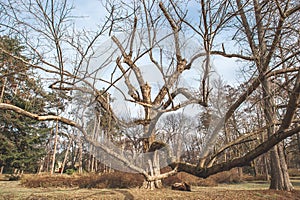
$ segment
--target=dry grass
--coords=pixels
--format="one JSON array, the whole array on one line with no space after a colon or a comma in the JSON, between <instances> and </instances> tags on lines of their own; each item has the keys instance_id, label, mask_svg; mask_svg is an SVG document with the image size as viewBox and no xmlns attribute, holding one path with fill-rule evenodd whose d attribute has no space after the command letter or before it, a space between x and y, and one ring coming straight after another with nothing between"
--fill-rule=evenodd
<instances>
[{"instance_id":1,"label":"dry grass","mask_svg":"<svg viewBox=\"0 0 300 200\"><path fill-rule=\"evenodd\" d=\"M143 182L143 178L141 175L121 172L115 172L113 173L104 174L100 175L96 174L76 175L68 176L70 175L29 175L22 177L21 183L24 186L32 188L42 187L46 188L51 187L68 187L91 188L129 188L141 186Z\"/></svg>"},{"instance_id":2,"label":"dry grass","mask_svg":"<svg viewBox=\"0 0 300 200\"><path fill-rule=\"evenodd\" d=\"M27 188L21 185L19 181L0 181L0 200L5 199L82 199L154 199L197 199L208 200L212 199L221 200L228 200L241 199L245 200L250 199L260 200L267 199L279 200L300 199L300 188L293 192L288 192L274 191L265 189L265 185L262 186L258 184L251 188L250 184L237 184L231 185L223 184L217 187L193 187L191 192L174 191L167 188L152 191L148 190L135 188L127 189L90 189L74 187L72 188L51 187L47 188Z\"/></svg>"},{"instance_id":3,"label":"dry grass","mask_svg":"<svg viewBox=\"0 0 300 200\"><path fill-rule=\"evenodd\" d=\"M170 185L172 181L181 181L188 180L193 183L192 192L172 191L166 182L165 188L152 191L138 188L141 180L142 182L142 177L139 177L135 174L120 173L120 172L98 176L94 174L81 176L75 175L70 176L64 175L57 175L53 176L45 175L40 176L32 175L26 175L22 177L22 181L0 181L0 200L5 199L201 199L205 200L212 199L228 200L241 199L245 200L250 199L260 200L264 199L277 200L300 199L300 179L293 178L292 181L296 191L291 192L287 192L268 190L269 184L263 181L242 182L236 183L235 178L236 172L231 172L221 173L206 179L201 179L185 173L180 173L176 176L172 177L168 180ZM200 187L199 184L210 185L206 187ZM227 184L228 181L235 184ZM127 189L119 189L124 187ZM222 182L221 184L216 182ZM115 187L119 187L117 190Z\"/></svg>"},{"instance_id":4,"label":"dry grass","mask_svg":"<svg viewBox=\"0 0 300 200\"><path fill-rule=\"evenodd\" d=\"M300 177L300 169L289 169L288 172L291 177Z\"/></svg>"}]
</instances>

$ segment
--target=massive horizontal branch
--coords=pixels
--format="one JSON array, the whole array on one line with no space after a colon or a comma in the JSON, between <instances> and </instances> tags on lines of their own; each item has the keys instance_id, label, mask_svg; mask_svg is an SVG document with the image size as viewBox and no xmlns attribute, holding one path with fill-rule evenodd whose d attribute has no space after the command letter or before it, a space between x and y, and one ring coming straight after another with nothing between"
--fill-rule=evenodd
<instances>
[{"instance_id":1,"label":"massive horizontal branch","mask_svg":"<svg viewBox=\"0 0 300 200\"><path fill-rule=\"evenodd\" d=\"M300 69L298 69L297 79L293 88L293 90L289 95L289 100L287 108L280 127L279 127L278 131L269 137L267 141L263 142L254 149L250 151L243 156L239 158L233 160L218 164L208 168L205 168L200 165L192 165L184 163L176 163L176 168L178 165L178 170L187 172L195 175L201 177L207 177L211 175L222 171L229 170L235 167L241 167L247 165L251 161L264 153L268 151L274 146L281 142L283 140L287 138L300 131L300 125L290 130L288 130L291 124L296 111L300 96Z\"/></svg>"},{"instance_id":2,"label":"massive horizontal branch","mask_svg":"<svg viewBox=\"0 0 300 200\"><path fill-rule=\"evenodd\" d=\"M236 145L238 145L247 142L255 140L250 138L254 136L255 136L268 127L266 126L257 131L250 133L248 133L244 134L238 138L226 144L219 149L217 151L214 155L211 156L208 166L212 166L213 162L217 156L218 156L227 149Z\"/></svg>"},{"instance_id":3,"label":"massive horizontal branch","mask_svg":"<svg viewBox=\"0 0 300 200\"><path fill-rule=\"evenodd\" d=\"M286 138L291 136L296 133L300 132L300 128L299 126L295 128L288 131L282 132L283 131L278 131L273 135L266 141L262 143L254 149L249 152L243 156L226 162L214 165L211 167L206 168L202 168L197 165L193 165L188 163L173 163L169 166L174 167L178 167L178 172L183 171L194 175L200 177L205 178L209 176L220 172L229 170L236 167L241 167L249 165L251 161L264 153L268 151L274 146Z\"/></svg>"}]
</instances>

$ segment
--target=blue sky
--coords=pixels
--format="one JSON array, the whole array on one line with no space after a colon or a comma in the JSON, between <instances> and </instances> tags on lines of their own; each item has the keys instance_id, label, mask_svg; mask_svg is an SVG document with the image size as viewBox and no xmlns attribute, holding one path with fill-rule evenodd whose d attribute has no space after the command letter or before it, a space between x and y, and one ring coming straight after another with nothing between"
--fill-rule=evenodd
<instances>
[{"instance_id":1,"label":"blue sky","mask_svg":"<svg viewBox=\"0 0 300 200\"><path fill-rule=\"evenodd\" d=\"M102 5L101 1L99 0L74 0L74 4L75 8L74 11L74 15L81 17L77 19L76 24L77 24L82 27L84 27L88 29L95 29L95 25L96 26L101 23L101 20L103 20L106 14L106 11Z\"/></svg>"},{"instance_id":2,"label":"blue sky","mask_svg":"<svg viewBox=\"0 0 300 200\"><path fill-rule=\"evenodd\" d=\"M75 7L74 14L81 17L76 20L76 27L80 29L80 28L84 28L88 30L97 30L97 25L101 23L104 19L107 14L105 9L104 9L100 0L74 0L74 5ZM218 75L227 83L235 86L238 82L238 64L235 59L226 59L219 56L212 58L213 66ZM113 108L118 108L114 111L120 116L124 117L129 116L136 117L142 114L138 112L138 108L135 104L129 103L124 102L122 96L116 92L113 92L112 95L116 98L113 104ZM191 70L186 72L183 78L186 84L191 84L196 87L199 87L199 82L195 81L200 79L200 70ZM145 75L145 79L150 83L153 89L158 88L157 83L152 78L157 75L151 67L141 65L142 69L148 75ZM232 41L223 39L225 40L221 43L225 43L226 47L232 45ZM127 86L122 86L123 82L124 81L117 83L117 86L121 88ZM194 106L186 110L189 112L192 110L198 110ZM102 63L98 59L94 59L93 63ZM104 41L102 46L107 46L106 42L109 41ZM103 72L104 74L109 73L110 75L110 70L106 70L109 72ZM195 9L192 10L196 13ZM151 69L150 70L144 70L146 69Z\"/></svg>"},{"instance_id":3,"label":"blue sky","mask_svg":"<svg viewBox=\"0 0 300 200\"><path fill-rule=\"evenodd\" d=\"M97 25L101 23L104 19L107 14L105 9L102 5L101 0L74 0L74 7L75 5L74 15L79 16L79 17L76 21L76 27L79 28L83 28L92 30L96 30ZM213 59L213 65L216 69L217 72L220 76L226 82L230 84L235 84L237 83L238 75L238 64L235 59L226 59L219 56ZM192 9L195 11L191 11L196 13L196 9ZM224 40L225 45L227 41ZM229 44L230 46L230 42L229 40Z\"/></svg>"}]
</instances>

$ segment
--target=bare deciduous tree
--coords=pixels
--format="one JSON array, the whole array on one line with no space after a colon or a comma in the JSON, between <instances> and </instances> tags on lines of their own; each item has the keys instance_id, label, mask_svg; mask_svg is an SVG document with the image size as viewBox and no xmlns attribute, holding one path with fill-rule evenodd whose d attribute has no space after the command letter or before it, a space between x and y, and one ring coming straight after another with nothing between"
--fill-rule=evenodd
<instances>
[{"instance_id":1,"label":"bare deciduous tree","mask_svg":"<svg viewBox=\"0 0 300 200\"><path fill-rule=\"evenodd\" d=\"M14 105L0 103L0 109L11 110L37 120L56 120L79 129L88 143L106 153L111 158L132 171L143 174L150 188L161 187L160 180L180 171L184 171L200 177L207 177L213 174L236 167L248 165L253 159L272 149L273 160L272 168L282 174L272 181L271 188L277 189L292 190L286 170L281 141L298 132L300 128L293 120L295 113L299 111L300 76L299 69L299 52L296 45L287 38L294 38L299 42L298 24L294 23L299 14L300 6L297 2L291 1L286 2L280 1L269 2L256 0L244 2L240 0L232 1L221 0L192 2L171 1L155 2L135 0L130 3L123 1L106 1L107 19L96 32L78 32L72 25L70 15L71 10L66 1L31 1L29 5L26 0L18 1L9 0L0 4L2 11L0 24L7 29L5 33L17 35L28 48L28 52L37 62L28 61L11 54L15 59L51 75L50 88L74 97L74 91L79 91L91 97L82 102L82 121L77 121L61 116L31 113ZM164 114L187 108L194 104L196 112L204 112L210 119L205 122L208 133L196 163L190 163L176 159L168 145L164 144L159 143L156 130L158 122ZM113 144L112 133L102 142L92 137L85 121L85 110L89 105L105 110L110 117L111 122L115 123L120 130L143 125L143 150L142 155L151 155L142 160L146 165L141 166L136 157L132 160ZM250 75L244 83L238 96L227 103L217 86L213 84L213 65L219 65L212 60L217 56L240 59L248 65ZM254 92L260 94L258 101L263 102L264 109L263 116L265 124L260 124L245 131L239 131L242 135L232 140L226 139L222 146L216 145L216 141L226 133L226 123L231 120L236 120L234 114L247 103L253 105L257 102L247 101ZM215 159L221 154L244 141L244 139L261 131L262 125L267 127L268 139L261 142L251 143L251 148L234 158L223 160ZM106 94L119 93L118 99L121 98L129 104L133 104L142 115L135 115L128 120L118 113L118 109ZM188 86L183 83L186 73L200 71L197 82L191 81ZM278 110L278 92L285 88L284 110ZM164 174L159 173L162 159L174 169ZM212 100L214 95L228 104L225 110L221 112L221 107ZM223 41L226 35L236 42L237 48L233 48ZM198 4L200 11L192 10L189 3ZM216 104L216 117L208 112ZM164 146L164 156L158 152ZM100 47L101 38L107 41ZM97 63L93 62L94 57L100 57ZM155 75L155 80L149 78L149 74ZM3 53L10 53L0 48ZM197 84L196 89L190 85ZM33 35L39 38L34 40ZM160 144L160 148L154 146Z\"/></svg>"}]
</instances>

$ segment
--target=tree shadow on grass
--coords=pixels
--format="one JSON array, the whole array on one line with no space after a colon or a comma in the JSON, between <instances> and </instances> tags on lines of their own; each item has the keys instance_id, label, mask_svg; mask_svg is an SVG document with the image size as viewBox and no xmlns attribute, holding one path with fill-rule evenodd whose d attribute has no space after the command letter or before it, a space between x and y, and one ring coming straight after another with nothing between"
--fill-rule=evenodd
<instances>
[{"instance_id":1,"label":"tree shadow on grass","mask_svg":"<svg viewBox=\"0 0 300 200\"><path fill-rule=\"evenodd\" d=\"M134 196L129 192L125 190L115 190L113 191L118 192L125 196L124 200L133 200L134 198Z\"/></svg>"},{"instance_id":2,"label":"tree shadow on grass","mask_svg":"<svg viewBox=\"0 0 300 200\"><path fill-rule=\"evenodd\" d=\"M295 186L300 187L300 181L296 180L298 181L295 181L291 180L292 185Z\"/></svg>"},{"instance_id":3,"label":"tree shadow on grass","mask_svg":"<svg viewBox=\"0 0 300 200\"><path fill-rule=\"evenodd\" d=\"M114 195L117 193L110 191L103 191L99 192L95 192L91 194L84 197L85 198L100 197L104 195Z\"/></svg>"}]
</instances>

